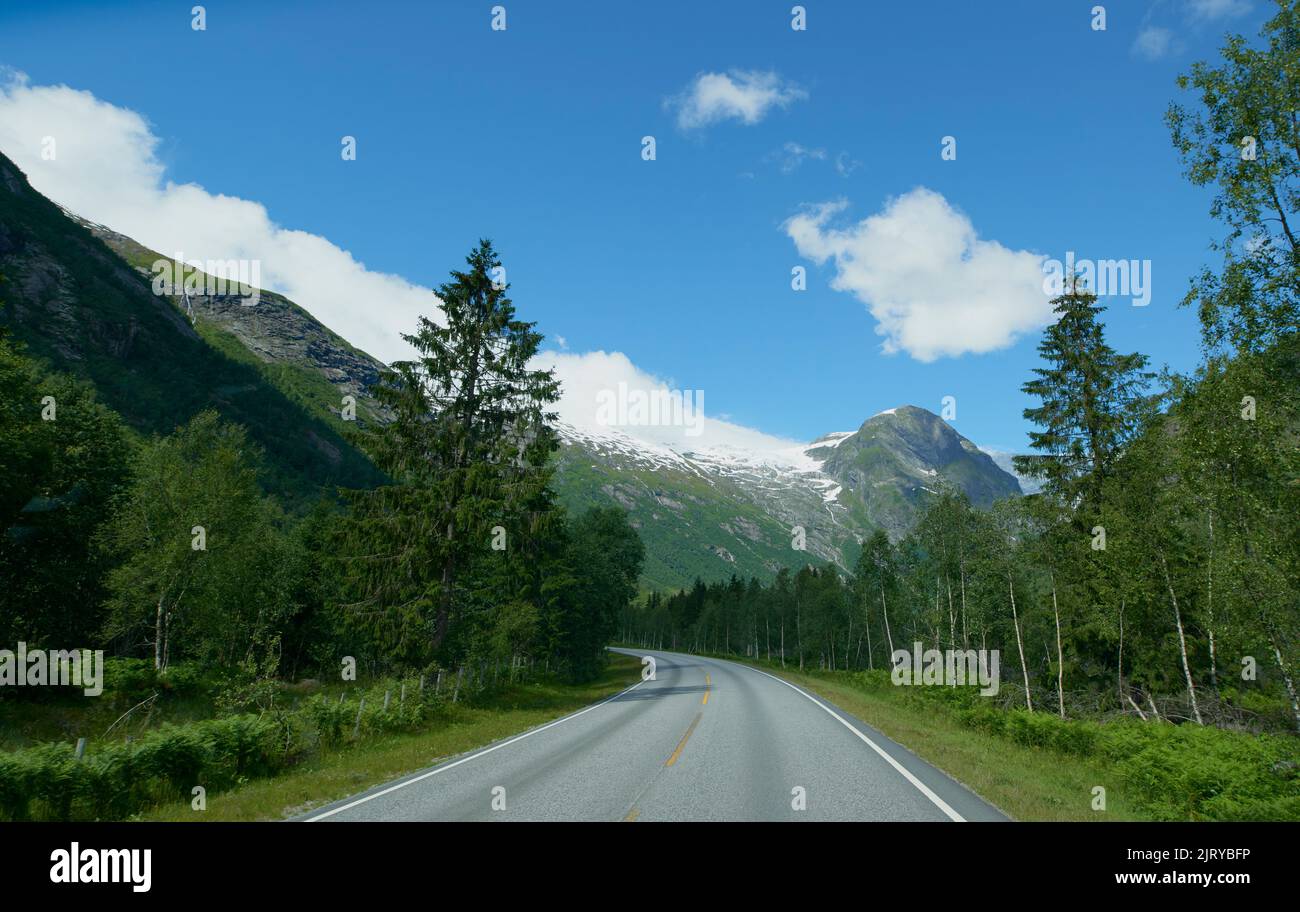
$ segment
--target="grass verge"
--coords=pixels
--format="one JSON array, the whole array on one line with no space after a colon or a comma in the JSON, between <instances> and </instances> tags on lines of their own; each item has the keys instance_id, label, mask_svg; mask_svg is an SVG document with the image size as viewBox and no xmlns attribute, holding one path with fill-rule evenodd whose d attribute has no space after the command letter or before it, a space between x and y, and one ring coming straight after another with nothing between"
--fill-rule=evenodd
<instances>
[{"instance_id":1,"label":"grass verge","mask_svg":"<svg viewBox=\"0 0 1300 912\"><path fill-rule=\"evenodd\" d=\"M1033 821L1120 821L1153 819L1130 800L1104 761L1066 756L1044 748L1024 746L965 726L942 711L924 711L895 691L867 691L840 673L800 672L750 661L831 702L874 727L940 769L1016 820ZM1106 811L1092 811L1093 787L1106 787Z\"/></svg>"},{"instance_id":2,"label":"grass verge","mask_svg":"<svg viewBox=\"0 0 1300 912\"><path fill-rule=\"evenodd\" d=\"M1300 740L1290 735L1259 734L1200 725L1118 719L1062 719L1050 712L998 708L967 687L894 687L888 671L833 672L784 670L765 662L738 660L765 667L856 715L939 768L1016 819L1039 821L1194 820L1219 821L1300 821ZM1094 808L1096 798L1104 797L1104 807Z\"/></svg>"},{"instance_id":3,"label":"grass verge","mask_svg":"<svg viewBox=\"0 0 1300 912\"><path fill-rule=\"evenodd\" d=\"M193 811L189 802L164 803L131 819L148 821L255 821L278 820L299 815L316 808L561 717L626 688L639 677L640 665L634 658L615 654L600 679L576 686L551 680L509 687L473 705L459 704L449 707L425 730L381 735L352 745L324 750L280 775L248 782L236 788L208 796L206 811Z\"/></svg>"}]
</instances>

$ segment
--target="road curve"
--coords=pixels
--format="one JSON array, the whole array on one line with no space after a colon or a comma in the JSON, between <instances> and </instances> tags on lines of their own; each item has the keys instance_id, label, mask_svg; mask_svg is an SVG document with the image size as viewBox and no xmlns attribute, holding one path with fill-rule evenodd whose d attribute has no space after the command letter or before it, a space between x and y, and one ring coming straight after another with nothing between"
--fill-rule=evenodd
<instances>
[{"instance_id":1,"label":"road curve","mask_svg":"<svg viewBox=\"0 0 1300 912\"><path fill-rule=\"evenodd\" d=\"M1006 820L1003 814L957 782L860 721L810 693L760 669L723 660L661 651L617 650L633 656L653 656L657 675L586 709L312 812L299 820L316 821L892 821Z\"/></svg>"}]
</instances>

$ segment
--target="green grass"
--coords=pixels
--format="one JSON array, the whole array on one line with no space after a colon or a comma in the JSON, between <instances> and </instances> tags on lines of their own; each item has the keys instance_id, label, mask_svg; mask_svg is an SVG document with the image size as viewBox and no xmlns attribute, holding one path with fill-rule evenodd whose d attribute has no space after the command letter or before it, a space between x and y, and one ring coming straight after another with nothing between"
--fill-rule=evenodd
<instances>
[{"instance_id":1,"label":"green grass","mask_svg":"<svg viewBox=\"0 0 1300 912\"><path fill-rule=\"evenodd\" d=\"M207 795L207 811L194 811L188 801L164 804L131 819L154 821L254 821L277 820L299 815L321 806L556 719L613 694L633 683L639 675L640 664L631 657L615 655L600 679L575 686L548 680L505 688L474 705L462 703L447 707L422 731L386 734L334 749L323 749L279 776L253 781L223 793Z\"/></svg>"},{"instance_id":2,"label":"green grass","mask_svg":"<svg viewBox=\"0 0 1300 912\"><path fill-rule=\"evenodd\" d=\"M966 688L894 687L886 672L803 672L730 656L718 656L766 668L845 709L942 770L1015 819L1034 821L1205 820L1300 820L1300 741L1291 736L1259 735L1204 726L1140 722L1136 720L1062 720L1050 713L997 709ZM1093 810L1093 789L1105 788L1105 810Z\"/></svg>"},{"instance_id":3,"label":"green grass","mask_svg":"<svg viewBox=\"0 0 1300 912\"><path fill-rule=\"evenodd\" d=\"M800 672L767 667L774 673L826 699L874 727L940 769L1014 819L1028 821L1114 821L1154 819L1131 801L1105 762L1064 756L1046 749L1019 745L997 736L969 729L943 712L924 712L897 693L868 691L856 686L841 673ZM1091 809L1093 786L1106 787L1106 810L1100 813Z\"/></svg>"}]
</instances>

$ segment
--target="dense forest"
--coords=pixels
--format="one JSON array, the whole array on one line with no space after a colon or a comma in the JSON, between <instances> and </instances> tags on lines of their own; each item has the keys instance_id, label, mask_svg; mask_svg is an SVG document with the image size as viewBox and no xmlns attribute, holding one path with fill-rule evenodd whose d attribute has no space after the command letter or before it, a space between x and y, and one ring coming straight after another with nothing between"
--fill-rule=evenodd
<instances>
[{"instance_id":1,"label":"dense forest","mask_svg":"<svg viewBox=\"0 0 1300 912\"><path fill-rule=\"evenodd\" d=\"M802 668L887 669L894 649L998 649L1001 656L1003 702L1066 716L1114 713L1234 727L1300 729L1300 452L1300 240L1300 128L1294 112L1300 93L1300 12L1281 4L1259 51L1231 38L1219 66L1199 64L1179 82L1200 104L1170 106L1166 120L1191 182L1215 190L1212 213L1225 224L1221 267L1197 275L1183 304L1196 310L1202 327L1203 360L1193 374L1154 373L1141 353L1118 353L1106 341L1098 300L1082 282L1073 282L1053 301L1058 318L1040 340L1041 363L1022 389L1039 403L1024 414L1035 427L1031 455L1017 458L1017 469L1043 482L1042 492L981 512L951 491L935 498L911 534L893 543L881 532L865 541L851 575L830 566L780 573L770 585L735 579L674 594L653 594L624 613L621 634L628 642L771 659Z\"/></svg>"},{"instance_id":2,"label":"dense forest","mask_svg":"<svg viewBox=\"0 0 1300 912\"><path fill-rule=\"evenodd\" d=\"M359 427L353 437L385 478L375 487L341 490L304 512L267 493L263 452L243 427L204 410L166 436L141 437L99 400L92 386L49 369L10 337L0 337L0 526L0 641L57 649L105 647L110 656L148 660L160 678L185 665L223 674L231 688L306 676L337 677L347 658L375 675L493 663L540 664L573 680L590 680L602 667L620 606L635 595L644 550L621 510L597 508L571 518L556 504L549 485L554 438L546 408L559 394L552 375L526 367L542 337L517 318L506 288L491 279L500 260L485 241L439 290L444 322L424 320L409 340L420 357L394 366L375 393L392 409L393 421ZM12 698L42 698L28 690Z\"/></svg>"}]
</instances>

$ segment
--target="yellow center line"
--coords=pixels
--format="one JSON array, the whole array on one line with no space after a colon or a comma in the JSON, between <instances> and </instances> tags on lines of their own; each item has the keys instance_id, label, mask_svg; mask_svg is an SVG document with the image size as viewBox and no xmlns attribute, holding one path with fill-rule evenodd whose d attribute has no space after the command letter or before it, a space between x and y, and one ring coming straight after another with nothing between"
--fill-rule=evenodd
<instances>
[{"instance_id":1,"label":"yellow center line","mask_svg":"<svg viewBox=\"0 0 1300 912\"><path fill-rule=\"evenodd\" d=\"M624 818L624 822L635 822L639 816L640 812L639 808L633 807Z\"/></svg>"},{"instance_id":2,"label":"yellow center line","mask_svg":"<svg viewBox=\"0 0 1300 912\"><path fill-rule=\"evenodd\" d=\"M709 696L709 692L707 688L703 696L702 703L703 705L707 705ZM710 675L706 671L706 688L711 685Z\"/></svg>"},{"instance_id":3,"label":"yellow center line","mask_svg":"<svg viewBox=\"0 0 1300 912\"><path fill-rule=\"evenodd\" d=\"M666 762L665 766L670 767L675 764L696 726L700 720L702 714L697 714L688 728L686 732L674 751Z\"/></svg>"}]
</instances>

